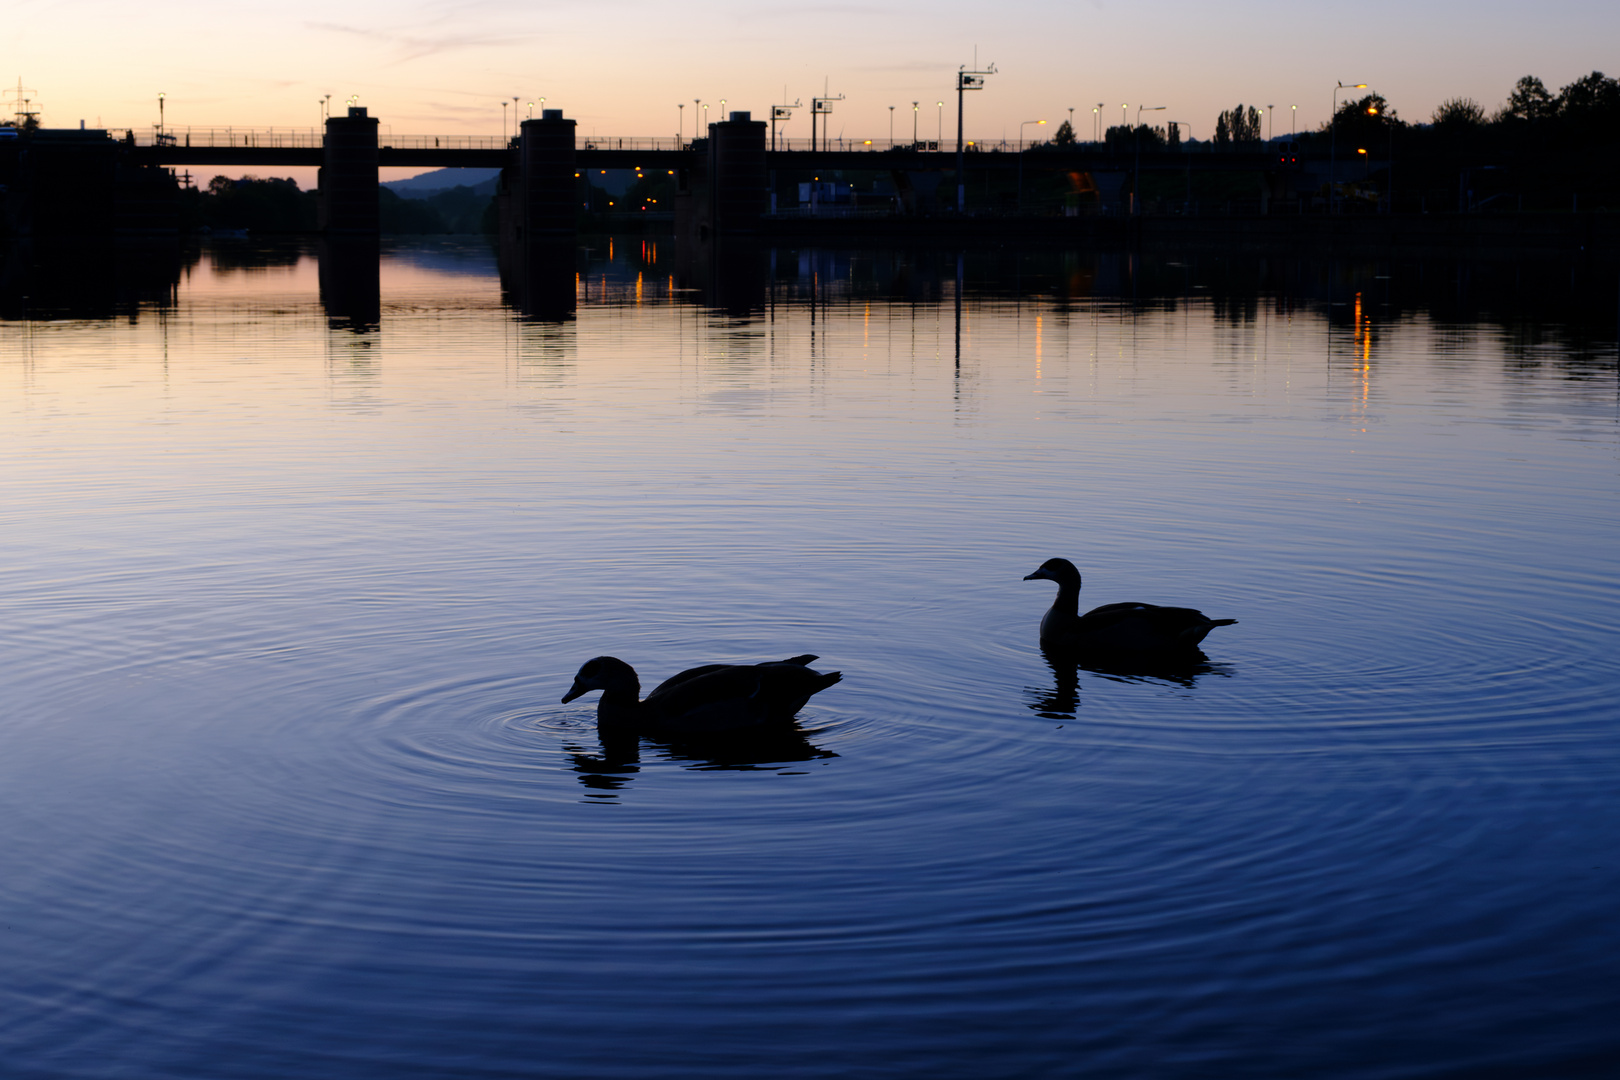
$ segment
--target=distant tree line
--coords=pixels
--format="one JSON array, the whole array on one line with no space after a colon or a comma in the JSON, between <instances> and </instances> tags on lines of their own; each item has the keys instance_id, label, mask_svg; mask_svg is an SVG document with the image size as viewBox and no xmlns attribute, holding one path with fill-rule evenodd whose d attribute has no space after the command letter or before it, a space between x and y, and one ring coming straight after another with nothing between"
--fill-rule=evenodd
<instances>
[{"instance_id":1,"label":"distant tree line","mask_svg":"<svg viewBox=\"0 0 1620 1080\"><path fill-rule=\"evenodd\" d=\"M241 229L260 234L311 232L317 228L317 192L301 190L294 179L246 177L236 180L216 175L202 189L187 189L182 196L182 216L188 228ZM494 199L462 185L419 200L405 200L388 188L378 186L380 232L392 235L415 234L495 233L496 227Z\"/></svg>"},{"instance_id":2,"label":"distant tree line","mask_svg":"<svg viewBox=\"0 0 1620 1080\"><path fill-rule=\"evenodd\" d=\"M1492 112L1473 99L1453 96L1436 107L1426 123L1406 123L1384 97L1376 92L1342 103L1330 121L1299 139L1302 148L1319 153L1330 146L1386 164L1370 171L1369 181L1392 189L1400 209L1431 209L1620 210L1620 81L1595 70L1552 93L1535 75L1518 79L1504 103Z\"/></svg>"}]
</instances>

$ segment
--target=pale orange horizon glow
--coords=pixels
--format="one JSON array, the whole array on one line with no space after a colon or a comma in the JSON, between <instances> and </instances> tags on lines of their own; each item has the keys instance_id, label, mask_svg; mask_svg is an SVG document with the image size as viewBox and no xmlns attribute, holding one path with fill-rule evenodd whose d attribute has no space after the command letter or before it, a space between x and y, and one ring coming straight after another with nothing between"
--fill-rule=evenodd
<instances>
[{"instance_id":1,"label":"pale orange horizon glow","mask_svg":"<svg viewBox=\"0 0 1620 1080\"><path fill-rule=\"evenodd\" d=\"M326 95L335 114L352 94L392 134L499 134L511 131L532 100L578 121L581 135L666 138L694 132L704 104L768 117L771 104L843 93L827 123L833 139L887 141L892 106L943 100L943 107L917 109L918 137L955 141L954 77L959 65L997 65L984 90L967 94L966 137L982 144L1016 140L1024 118L1089 109L1096 100L1161 100L1195 124L1243 101L1296 103L1298 128L1306 131L1326 120L1337 73L1359 74L1408 120L1425 121L1442 100L1463 95L1495 109L1523 74L1537 74L1552 89L1614 61L1607 43L1620 37L1620 12L1606 4L1555 0L1527 19L1517 10L1478 9L1461 21L1450 8L1361 12L1362 17L1246 4L1216 8L1179 3L1155 11L1028 1L1008 11L958 5L826 10L726 4L702 9L632 3L586 8L493 3L471 7L292 3L241 8L180 4L135 6L90 0L76 5L29 3L11 19L8 105L20 78L46 126L153 130L162 92L168 128L319 128ZM794 140L810 135L807 107L778 129Z\"/></svg>"}]
</instances>

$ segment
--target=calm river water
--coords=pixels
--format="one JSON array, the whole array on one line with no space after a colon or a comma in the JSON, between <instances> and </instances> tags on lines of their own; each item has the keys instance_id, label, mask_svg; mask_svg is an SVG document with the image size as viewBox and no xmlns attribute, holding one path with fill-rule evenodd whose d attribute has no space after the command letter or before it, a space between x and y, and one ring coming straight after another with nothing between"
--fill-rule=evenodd
<instances>
[{"instance_id":1,"label":"calm river water","mask_svg":"<svg viewBox=\"0 0 1620 1080\"><path fill-rule=\"evenodd\" d=\"M1620 1067L1620 707L1620 429L1611 269L1229 260L1052 252L765 250L726 272L681 265L670 241L592 241L552 322L514 312L491 253L472 241L385 247L374 313L343 311L311 248L216 247L130 280L88 260L65 276L14 257L0 330L0 1047L8 1078L1263 1077L1604 1076ZM846 676L801 713L802 738L720 753L644 742L635 758L603 751L590 699L558 704L583 659L611 652L654 681L702 661L775 659L809 651ZM1174 676L1048 666L1035 643L1052 584L1021 579L1054 554L1081 566L1087 600L1180 603L1241 621L1205 641L1208 664Z\"/></svg>"}]
</instances>

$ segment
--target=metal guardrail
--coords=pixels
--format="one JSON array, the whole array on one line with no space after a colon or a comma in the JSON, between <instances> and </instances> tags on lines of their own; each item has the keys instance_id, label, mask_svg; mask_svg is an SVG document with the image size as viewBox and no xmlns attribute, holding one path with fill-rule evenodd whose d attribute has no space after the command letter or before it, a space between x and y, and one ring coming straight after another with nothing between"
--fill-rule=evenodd
<instances>
[{"instance_id":1,"label":"metal guardrail","mask_svg":"<svg viewBox=\"0 0 1620 1080\"><path fill-rule=\"evenodd\" d=\"M321 149L324 132L318 127L293 128L171 127L160 133L153 128L113 127L105 128L111 136L143 147L307 149ZM775 148L780 151L882 152L887 151L930 152L954 152L954 140L888 140L818 137L813 144L809 136L794 138L778 134ZM378 134L379 147L398 149L498 150L515 144L515 136L394 134L385 127ZM692 149L692 139L671 136L625 137L576 134L576 150L604 150L682 151ZM1044 145L1040 140L969 141L967 152L1017 152Z\"/></svg>"},{"instance_id":2,"label":"metal guardrail","mask_svg":"<svg viewBox=\"0 0 1620 1080\"><path fill-rule=\"evenodd\" d=\"M111 127L106 130L112 136L142 147L165 146L188 148L320 149L323 144L320 130L313 128L170 128L161 133L151 129L143 131L138 129Z\"/></svg>"},{"instance_id":3,"label":"metal guardrail","mask_svg":"<svg viewBox=\"0 0 1620 1080\"><path fill-rule=\"evenodd\" d=\"M291 128L169 127L160 134L153 128L114 127L105 129L112 136L142 147L308 149L321 149L324 131L317 127ZM955 152L955 140L850 139L841 136L791 137L778 133L774 149L789 152L829 151L836 152ZM516 136L394 134L384 125L379 132L379 147L396 149L497 150L516 145ZM677 151L692 150L693 139L670 136L627 137L575 134L577 150ZM966 153L1018 153L1052 145L1048 140L969 140ZM1072 149L1106 153L1107 144L1075 143ZM1183 152L1207 154L1215 149L1206 143L1182 146Z\"/></svg>"}]
</instances>

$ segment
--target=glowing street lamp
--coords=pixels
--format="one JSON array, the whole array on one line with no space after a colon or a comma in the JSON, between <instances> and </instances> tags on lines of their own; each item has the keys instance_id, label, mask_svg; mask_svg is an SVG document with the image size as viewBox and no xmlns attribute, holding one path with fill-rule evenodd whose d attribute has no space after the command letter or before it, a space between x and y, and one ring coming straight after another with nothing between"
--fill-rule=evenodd
<instances>
[{"instance_id":1,"label":"glowing street lamp","mask_svg":"<svg viewBox=\"0 0 1620 1080\"><path fill-rule=\"evenodd\" d=\"M1097 107L1093 109L1094 117L1094 142L1101 142L1101 122L1100 111L1104 103L1099 103Z\"/></svg>"},{"instance_id":2,"label":"glowing street lamp","mask_svg":"<svg viewBox=\"0 0 1620 1080\"><path fill-rule=\"evenodd\" d=\"M1329 183L1330 199L1330 213L1336 213L1338 200L1335 186L1336 180L1336 118L1337 106L1336 97L1338 89L1348 88L1353 89L1367 89L1368 84L1356 84L1349 86L1339 81L1333 91L1330 115L1330 179Z\"/></svg>"},{"instance_id":3,"label":"glowing street lamp","mask_svg":"<svg viewBox=\"0 0 1620 1080\"><path fill-rule=\"evenodd\" d=\"M941 100L936 102L938 110L938 125L937 142L942 144L943 140L942 115L943 105L943 101Z\"/></svg>"},{"instance_id":4,"label":"glowing street lamp","mask_svg":"<svg viewBox=\"0 0 1620 1080\"><path fill-rule=\"evenodd\" d=\"M913 139L913 148L918 141L918 132L917 134L919 102L913 101L914 124Z\"/></svg>"}]
</instances>

